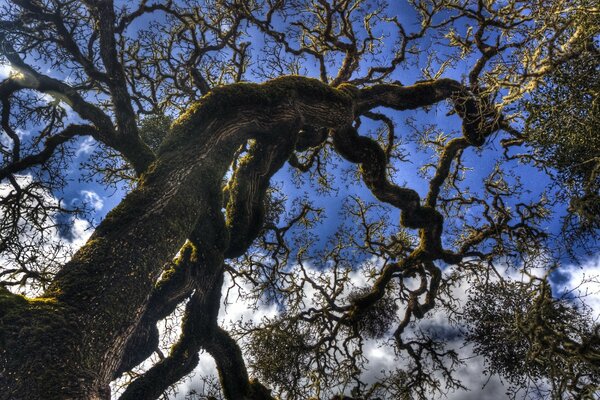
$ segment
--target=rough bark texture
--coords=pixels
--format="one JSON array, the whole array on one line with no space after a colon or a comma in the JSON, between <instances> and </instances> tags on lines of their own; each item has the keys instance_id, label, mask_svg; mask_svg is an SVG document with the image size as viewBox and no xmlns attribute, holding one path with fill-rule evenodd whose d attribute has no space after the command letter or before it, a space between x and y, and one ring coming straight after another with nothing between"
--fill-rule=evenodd
<instances>
[{"instance_id":1,"label":"rough bark texture","mask_svg":"<svg viewBox=\"0 0 600 400\"><path fill-rule=\"evenodd\" d=\"M177 121L157 160L143 176L137 189L132 192L102 222L88 242L59 273L47 293L40 299L28 299L3 291L0 298L2 363L0 373L4 399L93 399L106 397L107 386L117 371L128 339L133 333L146 308L151 293L162 269L184 243L199 220L213 221L207 206L220 191L221 182L236 149L248 138L265 133L297 132L304 120L316 121L321 125L332 127L349 123L352 117L350 97L343 92L307 79L289 78L261 85L243 84L216 90Z\"/></svg>"}]
</instances>

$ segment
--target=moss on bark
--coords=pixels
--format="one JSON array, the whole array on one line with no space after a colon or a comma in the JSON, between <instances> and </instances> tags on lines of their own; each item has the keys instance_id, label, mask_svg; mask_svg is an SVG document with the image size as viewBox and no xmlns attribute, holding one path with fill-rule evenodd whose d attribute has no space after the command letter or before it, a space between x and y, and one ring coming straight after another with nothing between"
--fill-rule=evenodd
<instances>
[{"instance_id":1,"label":"moss on bark","mask_svg":"<svg viewBox=\"0 0 600 400\"><path fill-rule=\"evenodd\" d=\"M86 368L88 361L86 354L79 351L78 345L81 341L82 333L71 309L63 305L54 298L39 298L33 299L14 294L0 287L0 359L0 385L3 389L0 393L0 399L22 400L39 398L39 393L44 393L45 399L64 399L75 398L82 393L81 381L94 375L93 370ZM81 369L77 371L71 370L68 359L77 359ZM24 375L21 371L27 371Z\"/></svg>"}]
</instances>

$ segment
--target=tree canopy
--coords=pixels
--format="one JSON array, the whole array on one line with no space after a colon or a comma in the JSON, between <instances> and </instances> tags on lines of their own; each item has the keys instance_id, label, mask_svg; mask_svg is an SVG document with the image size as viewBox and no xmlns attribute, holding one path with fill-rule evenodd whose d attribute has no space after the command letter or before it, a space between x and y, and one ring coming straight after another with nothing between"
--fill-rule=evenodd
<instances>
[{"instance_id":1,"label":"tree canopy","mask_svg":"<svg viewBox=\"0 0 600 400\"><path fill-rule=\"evenodd\" d=\"M600 390L600 327L597 313L586 300L599 277L588 274L564 291L568 265L585 266L598 251L600 203L599 56L600 10L594 0L405 0L180 0L123 2L110 0L6 0L0 6L0 399L153 399L173 397L180 383L210 356L219 377L203 376L186 399L428 399L467 389L460 370L470 356L484 360L481 374L503 378L509 398L593 398ZM368 350L378 347L393 359L377 372ZM254 318L231 320L236 301L255 310ZM106 216L101 210L111 190L120 201Z\"/></svg>"}]
</instances>

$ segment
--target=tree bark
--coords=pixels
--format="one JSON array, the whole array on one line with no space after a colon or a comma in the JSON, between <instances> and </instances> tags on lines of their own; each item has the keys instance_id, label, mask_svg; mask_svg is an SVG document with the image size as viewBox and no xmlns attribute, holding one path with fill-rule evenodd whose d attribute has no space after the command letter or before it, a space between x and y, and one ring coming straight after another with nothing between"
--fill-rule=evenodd
<instances>
[{"instance_id":1,"label":"tree bark","mask_svg":"<svg viewBox=\"0 0 600 400\"><path fill-rule=\"evenodd\" d=\"M211 219L206 206L215 192L220 192L223 178L235 151L244 141L256 135L274 132L298 132L304 120L312 120L323 126L336 127L352 121L351 100L342 92L308 79L279 79L263 85L243 85L217 90L194 106L176 122L156 161L142 177L137 188L127 196L102 222L89 240L60 271L44 296L35 300L10 294L7 290L0 291L0 355L0 385L3 389L0 399L26 400L45 399L108 399L108 386L120 364L125 347L144 311L150 295L163 267L179 250L199 219Z\"/></svg>"}]
</instances>

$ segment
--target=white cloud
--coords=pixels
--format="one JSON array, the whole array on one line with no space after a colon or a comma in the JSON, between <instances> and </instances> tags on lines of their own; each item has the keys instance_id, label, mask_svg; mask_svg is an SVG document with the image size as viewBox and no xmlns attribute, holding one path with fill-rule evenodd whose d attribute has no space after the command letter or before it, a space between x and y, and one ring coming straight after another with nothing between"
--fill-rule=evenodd
<instances>
[{"instance_id":1,"label":"white cloud","mask_svg":"<svg viewBox=\"0 0 600 400\"><path fill-rule=\"evenodd\" d=\"M92 137L88 136L81 142L77 150L76 151L76 157L78 157L82 155L87 155L91 153L95 150L96 144L95 140Z\"/></svg>"},{"instance_id":2,"label":"white cloud","mask_svg":"<svg viewBox=\"0 0 600 400\"><path fill-rule=\"evenodd\" d=\"M562 275L564 279L564 283L555 284L555 292L560 294L569 293L576 297L580 297L585 304L592 309L592 314L596 319L600 319L600 254L589 259L580 265L576 265L570 264L559 268L557 272Z\"/></svg>"},{"instance_id":3,"label":"white cloud","mask_svg":"<svg viewBox=\"0 0 600 400\"><path fill-rule=\"evenodd\" d=\"M3 80L9 77L13 70L8 64L0 64L0 80Z\"/></svg>"},{"instance_id":4,"label":"white cloud","mask_svg":"<svg viewBox=\"0 0 600 400\"><path fill-rule=\"evenodd\" d=\"M509 399L506 393L506 388L498 376L488 376L483 373L485 368L483 358L479 356L475 357L472 356L472 348L469 346L460 348L458 351L461 358L465 359L465 364L458 368L456 375L460 378L467 391L459 390L449 393L447 397L448 400L498 400Z\"/></svg>"},{"instance_id":5,"label":"white cloud","mask_svg":"<svg viewBox=\"0 0 600 400\"><path fill-rule=\"evenodd\" d=\"M103 208L104 204L104 202L102 198L95 192L90 190L81 190L80 193L83 197L84 204L85 203L90 205L94 208L93 209L97 211Z\"/></svg>"},{"instance_id":6,"label":"white cloud","mask_svg":"<svg viewBox=\"0 0 600 400\"><path fill-rule=\"evenodd\" d=\"M70 242L71 247L74 251L78 249L85 244L93 232L93 230L89 222L85 220L77 218L72 219L71 239Z\"/></svg>"},{"instance_id":7,"label":"white cloud","mask_svg":"<svg viewBox=\"0 0 600 400\"><path fill-rule=\"evenodd\" d=\"M226 328L231 326L233 322L242 320L258 323L265 318L271 318L277 315L277 307L274 305L263 305L258 307L258 309L254 309L249 303L239 297L232 303L228 304L225 306L221 306L219 314L219 320L221 321L221 325Z\"/></svg>"},{"instance_id":8,"label":"white cloud","mask_svg":"<svg viewBox=\"0 0 600 400\"><path fill-rule=\"evenodd\" d=\"M24 139L28 136L31 135L31 131L17 128L15 131L15 132L19 138L19 139L23 140Z\"/></svg>"}]
</instances>

